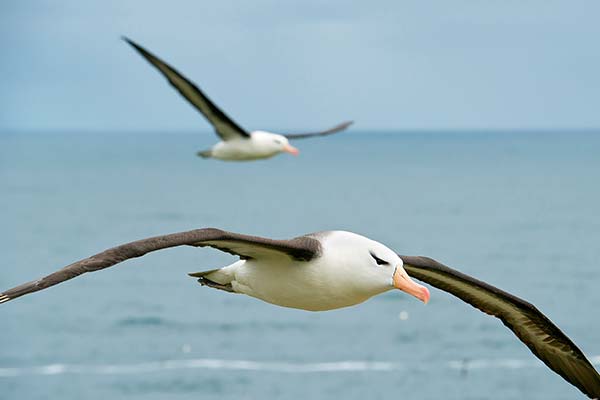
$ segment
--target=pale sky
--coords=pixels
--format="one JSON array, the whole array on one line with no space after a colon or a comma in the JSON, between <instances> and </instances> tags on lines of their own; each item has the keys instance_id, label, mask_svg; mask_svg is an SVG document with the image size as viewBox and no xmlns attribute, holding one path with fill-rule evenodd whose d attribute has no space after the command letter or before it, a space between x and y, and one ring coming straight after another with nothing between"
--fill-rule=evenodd
<instances>
[{"instance_id":1,"label":"pale sky","mask_svg":"<svg viewBox=\"0 0 600 400\"><path fill-rule=\"evenodd\" d=\"M0 64L0 131L210 131L208 123L180 97L153 68L119 38L129 36L198 84L221 108L246 129L297 130L320 128L348 119L356 120L355 130L382 129L600 129L600 1L505 0L491 1L306 1L257 0L181 1L106 0L97 2L75 0L1 1L0 6L0 46L3 53Z\"/></svg>"}]
</instances>

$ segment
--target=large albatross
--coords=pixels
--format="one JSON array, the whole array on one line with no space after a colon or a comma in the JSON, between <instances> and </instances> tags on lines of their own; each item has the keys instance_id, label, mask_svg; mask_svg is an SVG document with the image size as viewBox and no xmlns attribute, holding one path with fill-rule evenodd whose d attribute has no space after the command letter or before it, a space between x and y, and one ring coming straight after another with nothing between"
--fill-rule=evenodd
<instances>
[{"instance_id":1,"label":"large albatross","mask_svg":"<svg viewBox=\"0 0 600 400\"><path fill-rule=\"evenodd\" d=\"M363 302L371 297L395 288L399 289L426 303L430 296L427 288L413 281L412 277L448 292L486 313L498 318L541 360L551 369L592 399L600 397L600 376L579 348L555 325L530 303L495 287L455 270L427 257L398 255L383 244L354 233L343 231L328 231L309 234L288 240L277 240L234 233L212 228L206 228L142 239L115 247L69 265L51 274L0 293L0 303L47 288L85 273L100 270L154 251L182 245L201 247L209 246L240 257L239 261L222 268L189 274L202 285L234 293L245 294L276 305L313 311L321 311L350 306Z\"/></svg>"},{"instance_id":2,"label":"large albatross","mask_svg":"<svg viewBox=\"0 0 600 400\"><path fill-rule=\"evenodd\" d=\"M245 130L222 111L193 83L172 67L130 39L123 36L123 39L141 54L145 59L162 73L176 90L212 124L217 134L222 140L208 150L196 153L203 158L213 158L231 161L243 161L270 158L284 151L295 155L299 153L298 149L289 144L289 140L301 139L332 134L344 130L351 125L353 121L347 121L322 131L306 133L284 134L278 134L260 130L249 132Z\"/></svg>"}]
</instances>

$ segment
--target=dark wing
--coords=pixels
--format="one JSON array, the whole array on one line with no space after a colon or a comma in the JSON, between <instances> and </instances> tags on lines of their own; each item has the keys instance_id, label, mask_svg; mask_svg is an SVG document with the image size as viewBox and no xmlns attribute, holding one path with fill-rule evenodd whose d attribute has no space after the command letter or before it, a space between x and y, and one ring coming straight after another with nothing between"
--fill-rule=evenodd
<instances>
[{"instance_id":1,"label":"dark wing","mask_svg":"<svg viewBox=\"0 0 600 400\"><path fill-rule=\"evenodd\" d=\"M555 325L533 305L519 298L481 281L446 266L428 257L400 256L404 263L404 267L410 276L450 293L486 313L498 318L540 359L551 369L591 398L600 398L600 376L578 347Z\"/></svg>"},{"instance_id":2,"label":"dark wing","mask_svg":"<svg viewBox=\"0 0 600 400\"><path fill-rule=\"evenodd\" d=\"M239 138L248 138L251 136L223 112L194 84L169 65L158 58L128 38L124 37L122 38L138 51L143 57L160 71L168 80L170 84L198 110L203 114L214 127L218 135L224 140L229 140Z\"/></svg>"},{"instance_id":3,"label":"dark wing","mask_svg":"<svg viewBox=\"0 0 600 400\"><path fill-rule=\"evenodd\" d=\"M207 228L153 237L132 242L115 247L69 265L49 275L37 280L29 282L0 293L0 303L6 302L15 298L47 288L76 277L87 272L91 272L110 267L131 258L139 257L154 251L184 245L201 247L208 246L239 256L245 259L266 257L287 257L297 260L308 261L320 254L320 241L304 236L289 240L277 240L233 233L213 228Z\"/></svg>"},{"instance_id":4,"label":"dark wing","mask_svg":"<svg viewBox=\"0 0 600 400\"><path fill-rule=\"evenodd\" d=\"M353 121L346 121L328 129L323 131L309 133L287 134L283 135L289 139L299 139L308 138L316 136L323 136L335 133L346 129L353 124Z\"/></svg>"}]
</instances>

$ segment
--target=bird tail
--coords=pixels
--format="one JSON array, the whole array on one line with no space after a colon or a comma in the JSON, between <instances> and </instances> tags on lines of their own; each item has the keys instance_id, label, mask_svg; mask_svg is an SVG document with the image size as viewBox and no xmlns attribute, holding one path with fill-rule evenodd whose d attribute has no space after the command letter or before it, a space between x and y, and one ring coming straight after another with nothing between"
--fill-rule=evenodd
<instances>
[{"instance_id":1,"label":"bird tail","mask_svg":"<svg viewBox=\"0 0 600 400\"><path fill-rule=\"evenodd\" d=\"M189 276L198 278L202 278L212 273L219 271L219 269L215 269L211 270L205 271L190 273L188 273Z\"/></svg>"},{"instance_id":2,"label":"bird tail","mask_svg":"<svg viewBox=\"0 0 600 400\"><path fill-rule=\"evenodd\" d=\"M203 150L205 151L201 151L197 152L197 155L200 157L204 158L208 158L212 157L212 150Z\"/></svg>"},{"instance_id":3,"label":"bird tail","mask_svg":"<svg viewBox=\"0 0 600 400\"><path fill-rule=\"evenodd\" d=\"M188 273L189 276L199 278L198 281L202 286L206 286L221 290L227 291L233 293L234 291L230 282L232 278L230 278L219 269L214 269L212 270L204 271L192 273Z\"/></svg>"}]
</instances>

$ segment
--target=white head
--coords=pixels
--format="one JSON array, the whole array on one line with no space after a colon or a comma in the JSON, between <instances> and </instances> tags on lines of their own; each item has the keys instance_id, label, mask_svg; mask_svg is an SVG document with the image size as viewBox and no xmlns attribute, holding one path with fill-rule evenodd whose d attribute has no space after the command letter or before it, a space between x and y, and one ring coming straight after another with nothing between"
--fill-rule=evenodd
<instances>
[{"instance_id":1,"label":"white head","mask_svg":"<svg viewBox=\"0 0 600 400\"><path fill-rule=\"evenodd\" d=\"M399 289L427 303L430 296L428 289L412 280L403 268L403 262L397 254L383 244L354 233L342 231L327 232L321 240L324 247L323 252L323 257L329 265L336 265L338 283L347 287L352 290L365 296L365 299L394 288Z\"/></svg>"},{"instance_id":2,"label":"white head","mask_svg":"<svg viewBox=\"0 0 600 400\"><path fill-rule=\"evenodd\" d=\"M260 150L270 154L274 154L282 152L287 152L294 155L298 155L299 151L298 149L290 145L288 140L285 136L268 132L262 131L255 131L251 133L252 140L260 149Z\"/></svg>"}]
</instances>

